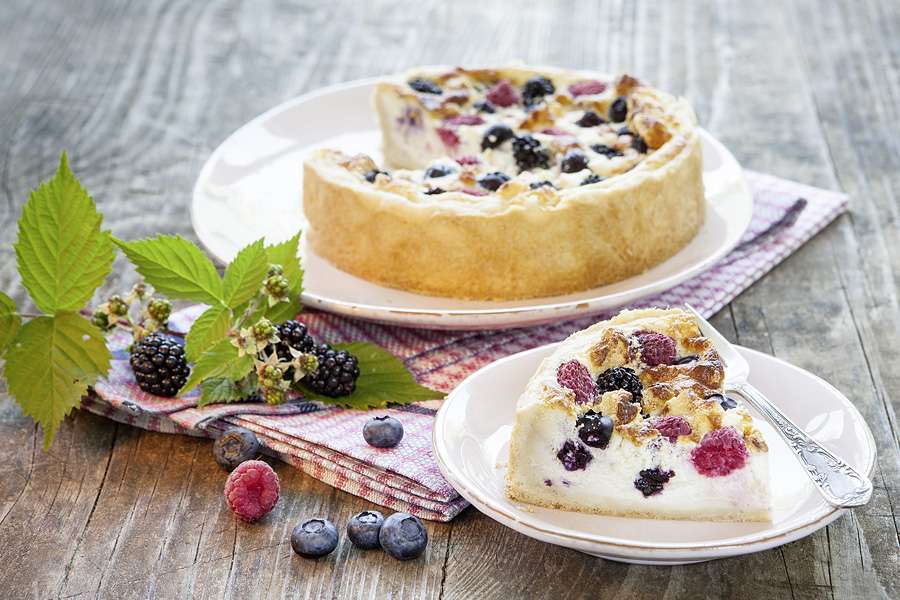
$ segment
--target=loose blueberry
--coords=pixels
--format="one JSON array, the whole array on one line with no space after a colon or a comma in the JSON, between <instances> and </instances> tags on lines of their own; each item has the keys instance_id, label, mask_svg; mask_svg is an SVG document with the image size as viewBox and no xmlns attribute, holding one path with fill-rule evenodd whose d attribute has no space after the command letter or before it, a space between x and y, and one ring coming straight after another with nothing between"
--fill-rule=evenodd
<instances>
[{"instance_id":1,"label":"loose blueberry","mask_svg":"<svg viewBox=\"0 0 900 600\"><path fill-rule=\"evenodd\" d=\"M622 156L622 152L612 147L608 146L604 144L596 144L591 146L592 150L597 153L605 156L611 158Z\"/></svg>"},{"instance_id":2,"label":"loose blueberry","mask_svg":"<svg viewBox=\"0 0 900 600\"><path fill-rule=\"evenodd\" d=\"M623 122L627 119L627 103L625 98L620 96L613 101L609 109L609 120L616 123Z\"/></svg>"},{"instance_id":3,"label":"loose blueberry","mask_svg":"<svg viewBox=\"0 0 900 600\"><path fill-rule=\"evenodd\" d=\"M506 182L510 180L510 177L501 172L493 172L485 175L477 181L480 186L491 191L495 191L501 187Z\"/></svg>"},{"instance_id":4,"label":"loose blueberry","mask_svg":"<svg viewBox=\"0 0 900 600\"><path fill-rule=\"evenodd\" d=\"M502 124L497 124L488 128L484 133L481 144L482 150L496 148L507 140L512 139L514 135L513 131L509 126Z\"/></svg>"},{"instance_id":5,"label":"loose blueberry","mask_svg":"<svg viewBox=\"0 0 900 600\"><path fill-rule=\"evenodd\" d=\"M347 535L351 542L356 546L363 549L373 549L379 547L379 533L384 521L383 515L377 511L363 511L354 516L348 523L346 529Z\"/></svg>"},{"instance_id":6,"label":"loose blueberry","mask_svg":"<svg viewBox=\"0 0 900 600\"><path fill-rule=\"evenodd\" d=\"M408 85L414 90L421 93L432 94L442 94L442 89L436 83L430 80L422 78L416 78L408 82Z\"/></svg>"},{"instance_id":7,"label":"loose blueberry","mask_svg":"<svg viewBox=\"0 0 900 600\"><path fill-rule=\"evenodd\" d=\"M560 164L561 171L565 173L575 173L588 167L588 160L586 156L582 151L575 149L570 149L565 155Z\"/></svg>"},{"instance_id":8,"label":"loose blueberry","mask_svg":"<svg viewBox=\"0 0 900 600\"><path fill-rule=\"evenodd\" d=\"M388 175L388 173L384 171L375 169L374 170L368 171L365 175L365 179L370 183L374 183L378 174Z\"/></svg>"},{"instance_id":9,"label":"loose blueberry","mask_svg":"<svg viewBox=\"0 0 900 600\"><path fill-rule=\"evenodd\" d=\"M403 437L404 432L402 424L396 418L389 416L378 416L371 419L363 426L363 436L365 440L369 445L380 448L394 447L400 442Z\"/></svg>"},{"instance_id":10,"label":"loose blueberry","mask_svg":"<svg viewBox=\"0 0 900 600\"><path fill-rule=\"evenodd\" d=\"M611 438L614 427L614 421L610 418L590 410L576 420L576 424L578 435L581 440L585 445L602 449L606 448Z\"/></svg>"},{"instance_id":11,"label":"loose blueberry","mask_svg":"<svg viewBox=\"0 0 900 600\"><path fill-rule=\"evenodd\" d=\"M330 554L338 545L338 533L333 523L326 519L315 518L305 521L294 528L291 535L291 546L296 553L302 556L310 558L316 558Z\"/></svg>"},{"instance_id":12,"label":"loose blueberry","mask_svg":"<svg viewBox=\"0 0 900 600\"><path fill-rule=\"evenodd\" d=\"M425 172L424 175L425 178L438 178L446 176L452 173L454 171L451 167L444 165L437 165L429 167Z\"/></svg>"},{"instance_id":13,"label":"loose blueberry","mask_svg":"<svg viewBox=\"0 0 900 600\"><path fill-rule=\"evenodd\" d=\"M552 82L548 79L542 76L536 76L527 81L522 90L522 97L526 106L531 106L541 100L544 96L552 94L556 91Z\"/></svg>"},{"instance_id":14,"label":"loose blueberry","mask_svg":"<svg viewBox=\"0 0 900 600\"><path fill-rule=\"evenodd\" d=\"M260 454L260 444L256 436L252 431L238 427L228 428L214 443L213 450L215 459L218 464L230 472L243 462L254 459Z\"/></svg>"},{"instance_id":15,"label":"loose blueberry","mask_svg":"<svg viewBox=\"0 0 900 600\"><path fill-rule=\"evenodd\" d=\"M416 558L422 554L426 548L428 539L427 532L422 522L416 517L403 512L393 514L384 520L379 532L379 542L382 548L392 557L399 560L410 560Z\"/></svg>"},{"instance_id":16,"label":"loose blueberry","mask_svg":"<svg viewBox=\"0 0 900 600\"><path fill-rule=\"evenodd\" d=\"M583 115L574 123L580 127L585 128L595 127L604 123L605 122L596 112L590 111L585 111Z\"/></svg>"},{"instance_id":17,"label":"loose blueberry","mask_svg":"<svg viewBox=\"0 0 900 600\"><path fill-rule=\"evenodd\" d=\"M592 174L588 176L582 181L580 185L588 185L601 182L604 178L598 175L592 173Z\"/></svg>"}]
</instances>

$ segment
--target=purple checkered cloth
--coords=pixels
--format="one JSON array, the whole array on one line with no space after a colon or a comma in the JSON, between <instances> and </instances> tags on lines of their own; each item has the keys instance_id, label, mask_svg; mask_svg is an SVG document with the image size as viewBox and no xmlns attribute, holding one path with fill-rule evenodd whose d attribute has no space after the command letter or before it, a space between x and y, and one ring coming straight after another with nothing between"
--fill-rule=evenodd
<instances>
[{"instance_id":1,"label":"purple checkered cloth","mask_svg":"<svg viewBox=\"0 0 900 600\"><path fill-rule=\"evenodd\" d=\"M378 449L366 445L360 432L370 413L338 408L295 398L279 406L250 402L196 407L197 392L178 399L161 398L143 393L136 386L127 361L128 333L115 331L108 339L115 361L107 379L98 382L92 394L84 399L81 407L117 421L155 431L213 437L226 427L239 426L253 430L269 453L328 484L394 510L402 510L426 519L449 521L468 505L440 474L432 453L431 432L438 400L379 411L397 417L404 425L405 437L395 449ZM754 172L745 173L755 196L752 222L740 244L710 270L661 294L632 303L632 307L681 305L687 301L707 317L715 313L848 208L847 196ZM494 331L462 332L413 329L358 320L328 313L311 311L303 313L303 319L317 338L330 342L365 340L377 343L402 359L420 383L446 393L472 372L504 356L560 340L611 313L533 327ZM185 332L205 307L195 306L175 314L171 320L171 328Z\"/></svg>"}]
</instances>

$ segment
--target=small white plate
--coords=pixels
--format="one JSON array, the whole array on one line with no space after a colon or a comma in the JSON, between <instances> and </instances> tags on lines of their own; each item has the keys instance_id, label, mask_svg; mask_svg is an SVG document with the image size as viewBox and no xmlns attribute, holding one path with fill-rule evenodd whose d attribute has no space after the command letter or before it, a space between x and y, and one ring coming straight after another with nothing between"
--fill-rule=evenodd
<instances>
[{"instance_id":1,"label":"small white plate","mask_svg":"<svg viewBox=\"0 0 900 600\"><path fill-rule=\"evenodd\" d=\"M530 506L508 500L503 492L509 441L517 399L541 361L555 349L553 344L501 359L472 374L447 397L437 415L433 433L434 452L443 475L475 507L497 521L535 539L618 561L648 564L684 564L761 551L799 539L829 524L844 512L827 505L810 482L797 460L771 425L754 414L770 449L773 514L772 523L730 523L640 519L592 515ZM749 349L738 348L751 365L751 383L768 396L784 413L821 443L859 471L870 475L875 463L876 450L872 434L857 409L835 388L816 376L776 358Z\"/></svg>"},{"instance_id":2,"label":"small white plate","mask_svg":"<svg viewBox=\"0 0 900 600\"><path fill-rule=\"evenodd\" d=\"M365 152L381 160L380 138L370 100L375 80L361 80L323 89L284 103L257 117L230 136L211 154L194 185L191 221L199 239L215 258L227 264L241 247L263 236L270 244L288 239L305 226L301 205L302 159L317 147L336 147L350 153ZM411 326L453 329L472 329L522 326L599 312L663 291L706 270L738 243L752 217L752 195L737 162L725 147L703 130L704 180L707 198L706 222L694 240L676 255L639 276L583 292L561 296L506 302L468 301L415 294L373 284L335 268L304 245L305 290L302 299L306 305L356 317Z\"/></svg>"}]
</instances>

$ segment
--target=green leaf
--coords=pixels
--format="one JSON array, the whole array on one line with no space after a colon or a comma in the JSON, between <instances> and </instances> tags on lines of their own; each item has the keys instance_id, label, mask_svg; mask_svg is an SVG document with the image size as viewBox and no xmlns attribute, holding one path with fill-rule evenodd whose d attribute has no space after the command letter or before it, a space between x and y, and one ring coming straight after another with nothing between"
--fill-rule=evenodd
<instances>
[{"instance_id":1,"label":"green leaf","mask_svg":"<svg viewBox=\"0 0 900 600\"><path fill-rule=\"evenodd\" d=\"M21 319L16 313L17 308L13 300L6 295L0 292L0 357L2 357L6 349L18 331L21 325Z\"/></svg>"},{"instance_id":2,"label":"green leaf","mask_svg":"<svg viewBox=\"0 0 900 600\"><path fill-rule=\"evenodd\" d=\"M192 242L179 236L161 235L155 238L128 242L120 240L114 240L149 284L158 292L171 298L196 301L214 305L223 303L223 288L222 281L210 259Z\"/></svg>"},{"instance_id":3,"label":"green leaf","mask_svg":"<svg viewBox=\"0 0 900 600\"><path fill-rule=\"evenodd\" d=\"M111 357L102 333L85 319L74 313L61 313L51 317L38 317L25 324L18 332L6 356L5 375L10 391L25 413L41 424L44 432L44 448L49 447L59 425L72 408L79 406L81 398L98 377L108 373Z\"/></svg>"},{"instance_id":4,"label":"green leaf","mask_svg":"<svg viewBox=\"0 0 900 600\"><path fill-rule=\"evenodd\" d=\"M234 315L231 310L222 306L212 306L200 315L191 327L185 338L185 354L188 361L193 362L197 360L201 354L218 342L226 338Z\"/></svg>"},{"instance_id":5,"label":"green leaf","mask_svg":"<svg viewBox=\"0 0 900 600\"><path fill-rule=\"evenodd\" d=\"M302 284L303 274L299 256L300 232L283 243L267 247L266 251L269 263L282 265L284 269L284 276L289 280L289 302L281 302L267 309L265 316L273 322L278 322L294 318L301 310L300 296L303 290Z\"/></svg>"},{"instance_id":6,"label":"green leaf","mask_svg":"<svg viewBox=\"0 0 900 600\"><path fill-rule=\"evenodd\" d=\"M23 283L36 306L46 313L77 311L89 302L96 288L101 285L110 271L115 253L109 234L101 230L102 217L88 193L81 185L69 168L67 157L63 152L56 174L32 192L18 222L18 236L15 248L18 269Z\"/></svg>"},{"instance_id":7,"label":"green leaf","mask_svg":"<svg viewBox=\"0 0 900 600\"><path fill-rule=\"evenodd\" d=\"M417 384L412 374L408 371L400 360L381 347L367 342L354 342L345 344L336 344L334 348L346 350L358 358L360 374L355 391L348 396L332 398L314 393L301 384L300 390L307 399L343 405L350 408L362 410L385 407L389 404L407 404L420 401L444 398L445 394Z\"/></svg>"},{"instance_id":8,"label":"green leaf","mask_svg":"<svg viewBox=\"0 0 900 600\"><path fill-rule=\"evenodd\" d=\"M253 358L249 355L239 356L237 347L228 339L223 339L208 349L195 361L188 380L178 394L180 396L200 384L203 380L221 377L236 381L248 375L253 368Z\"/></svg>"},{"instance_id":9,"label":"green leaf","mask_svg":"<svg viewBox=\"0 0 900 600\"><path fill-rule=\"evenodd\" d=\"M197 405L199 408L209 404L220 403L229 403L243 400L256 392L257 384L254 374L239 381L235 381L225 378L212 378L204 380L201 384L201 395Z\"/></svg>"},{"instance_id":10,"label":"green leaf","mask_svg":"<svg viewBox=\"0 0 900 600\"><path fill-rule=\"evenodd\" d=\"M257 295L264 282L268 270L269 262L262 238L242 249L228 266L224 274L223 291L223 299L226 305L232 308L238 307Z\"/></svg>"}]
</instances>

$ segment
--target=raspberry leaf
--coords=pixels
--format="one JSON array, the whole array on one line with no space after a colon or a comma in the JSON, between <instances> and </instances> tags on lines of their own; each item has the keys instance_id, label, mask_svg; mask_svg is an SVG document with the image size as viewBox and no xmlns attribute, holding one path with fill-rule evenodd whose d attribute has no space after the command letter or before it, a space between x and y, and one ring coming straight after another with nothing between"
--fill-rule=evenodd
<instances>
[{"instance_id":1,"label":"raspberry leaf","mask_svg":"<svg viewBox=\"0 0 900 600\"><path fill-rule=\"evenodd\" d=\"M269 262L262 238L243 248L225 270L223 285L223 299L226 305L231 308L238 307L258 294L267 273Z\"/></svg>"},{"instance_id":2,"label":"raspberry leaf","mask_svg":"<svg viewBox=\"0 0 900 600\"><path fill-rule=\"evenodd\" d=\"M185 354L188 362L195 362L200 356L204 352L216 343L226 338L234 315L231 310L222 306L212 306L202 313L191 327L185 338Z\"/></svg>"},{"instance_id":3,"label":"raspberry leaf","mask_svg":"<svg viewBox=\"0 0 900 600\"><path fill-rule=\"evenodd\" d=\"M16 313L16 306L12 299L0 291L0 359L21 326L21 319Z\"/></svg>"},{"instance_id":4,"label":"raspberry leaf","mask_svg":"<svg viewBox=\"0 0 900 600\"><path fill-rule=\"evenodd\" d=\"M194 243L176 235L160 235L155 238L128 242L120 240L115 241L144 278L158 292L174 299L190 300L215 305L223 304L223 284L212 262Z\"/></svg>"},{"instance_id":5,"label":"raspberry leaf","mask_svg":"<svg viewBox=\"0 0 900 600\"><path fill-rule=\"evenodd\" d=\"M110 235L101 229L102 218L90 196L70 170L66 153L62 153L58 169L53 177L33 190L18 222L18 235L15 247L18 271L35 305L46 313L77 311L87 303L109 273L115 254Z\"/></svg>"},{"instance_id":6,"label":"raspberry leaf","mask_svg":"<svg viewBox=\"0 0 900 600\"><path fill-rule=\"evenodd\" d=\"M301 310L300 296L303 289L302 284L303 272L299 257L300 232L283 243L266 247L269 264L280 264L284 269L284 276L289 280L289 301L276 304L267 310L265 316L273 322L278 322L294 318Z\"/></svg>"},{"instance_id":7,"label":"raspberry leaf","mask_svg":"<svg viewBox=\"0 0 900 600\"><path fill-rule=\"evenodd\" d=\"M386 407L390 404L399 405L427 400L442 399L445 394L420 385L415 380L414 376L408 371L400 360L381 347L367 342L354 342L334 345L335 349L346 350L358 358L360 375L354 392L348 396L333 398L314 393L301 383L298 388L307 399L346 406L353 409L363 410Z\"/></svg>"},{"instance_id":8,"label":"raspberry leaf","mask_svg":"<svg viewBox=\"0 0 900 600\"><path fill-rule=\"evenodd\" d=\"M212 378L204 380L201 384L201 394L197 406L203 407L209 404L220 403L228 403L240 401L256 393L257 385L256 378L251 376L238 381L233 381L226 378Z\"/></svg>"},{"instance_id":9,"label":"raspberry leaf","mask_svg":"<svg viewBox=\"0 0 900 600\"><path fill-rule=\"evenodd\" d=\"M85 319L74 313L61 313L51 317L44 316L33 319L21 328L13 341L6 358L5 375L11 393L26 414L41 424L44 434L44 448L49 447L59 425L72 408L78 407L89 385L93 385L98 377L108 373L111 357L102 333Z\"/></svg>"},{"instance_id":10,"label":"raspberry leaf","mask_svg":"<svg viewBox=\"0 0 900 600\"><path fill-rule=\"evenodd\" d=\"M247 354L240 356L237 348L230 339L222 339L204 352L200 356L195 362L188 380L177 395L182 396L205 380L211 378L225 378L236 381L246 377L253 369L253 357Z\"/></svg>"}]
</instances>

